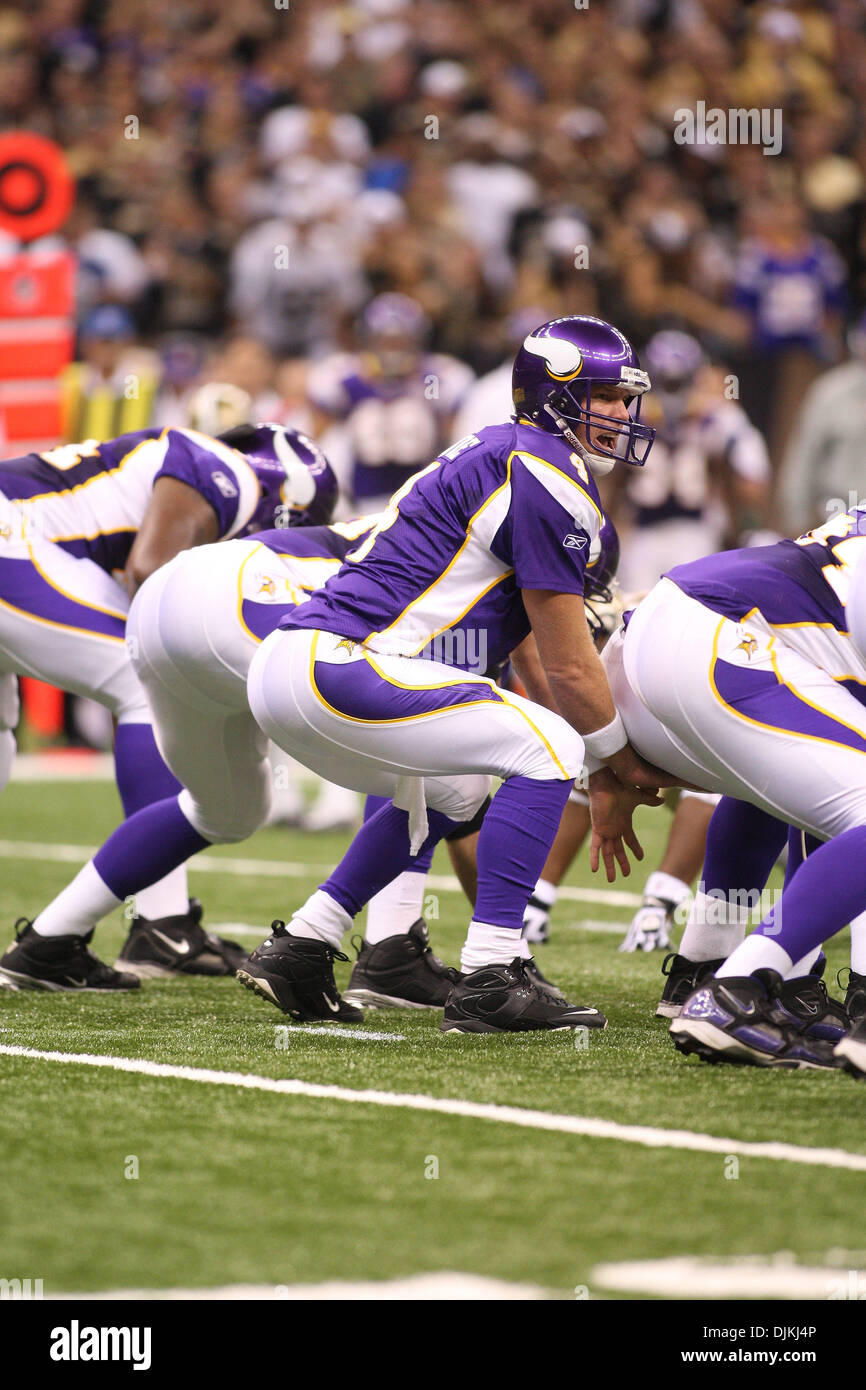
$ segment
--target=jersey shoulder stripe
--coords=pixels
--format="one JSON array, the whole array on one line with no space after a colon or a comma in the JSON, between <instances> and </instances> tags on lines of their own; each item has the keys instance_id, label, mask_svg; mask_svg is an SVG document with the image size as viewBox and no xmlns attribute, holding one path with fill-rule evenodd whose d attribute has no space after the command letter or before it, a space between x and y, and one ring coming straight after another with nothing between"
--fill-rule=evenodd
<instances>
[{"instance_id":1,"label":"jersey shoulder stripe","mask_svg":"<svg viewBox=\"0 0 866 1390\"><path fill-rule=\"evenodd\" d=\"M601 509L578 477L567 474L557 464L519 448L514 454L527 470L575 521L587 527L591 535L595 535L601 527L603 520Z\"/></svg>"}]
</instances>

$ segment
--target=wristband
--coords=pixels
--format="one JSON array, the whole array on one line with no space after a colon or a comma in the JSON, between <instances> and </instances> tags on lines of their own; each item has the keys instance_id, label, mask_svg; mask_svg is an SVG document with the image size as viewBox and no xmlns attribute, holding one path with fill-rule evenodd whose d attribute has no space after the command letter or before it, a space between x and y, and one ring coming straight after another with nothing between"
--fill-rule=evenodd
<instances>
[{"instance_id":1,"label":"wristband","mask_svg":"<svg viewBox=\"0 0 866 1390\"><path fill-rule=\"evenodd\" d=\"M614 719L607 725L588 734L582 735L585 751L597 758L604 759L610 757L626 745L629 740L620 714L616 713Z\"/></svg>"}]
</instances>

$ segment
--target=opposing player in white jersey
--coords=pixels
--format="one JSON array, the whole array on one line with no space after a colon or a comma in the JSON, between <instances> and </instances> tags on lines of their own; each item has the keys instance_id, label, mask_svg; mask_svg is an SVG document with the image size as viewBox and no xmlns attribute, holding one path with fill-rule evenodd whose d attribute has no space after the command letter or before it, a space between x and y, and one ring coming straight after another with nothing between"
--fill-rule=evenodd
<instances>
[{"instance_id":1,"label":"opposing player in white jersey","mask_svg":"<svg viewBox=\"0 0 866 1390\"><path fill-rule=\"evenodd\" d=\"M673 556L684 564L734 542L741 532L762 527L769 495L770 469L765 442L735 399L725 399L723 373L707 364L698 341L684 332L665 330L652 336L644 357L654 385L647 416L656 429L652 469L620 478L625 503L616 507L615 519L621 532L630 520L629 542L624 551L619 580L625 593L645 593L669 566Z\"/></svg>"},{"instance_id":2,"label":"opposing player in white jersey","mask_svg":"<svg viewBox=\"0 0 866 1390\"><path fill-rule=\"evenodd\" d=\"M823 941L860 915L866 902L866 782L861 761L866 754L866 658L850 637L846 612L851 574L866 545L866 511L853 509L794 541L716 555L669 571L608 645L603 658L618 708L635 747L683 781L726 795L711 825L703 893L697 895L663 1000L675 1016L671 1031L679 1048L716 1059L785 1066L828 1064L828 1042L847 1025L843 1009L829 1000L819 980L807 981ZM780 900L745 941L746 906L763 887L791 825L794 829L788 878ZM807 858L797 851L804 833Z\"/></svg>"},{"instance_id":3,"label":"opposing player in white jersey","mask_svg":"<svg viewBox=\"0 0 866 1390\"><path fill-rule=\"evenodd\" d=\"M125 634L129 597L147 577L181 550L283 522L328 520L336 497L336 480L320 450L297 432L269 425L238 427L217 440L186 429L141 432L101 444L91 441L0 463L0 786L7 781L14 755L18 673L28 674L107 705L117 720L115 755L118 786L126 815L181 790L156 750L147 701L131 663ZM144 893L138 904L140 917L163 928L182 925L204 937L187 897L183 871ZM200 972L228 973L242 953L209 939L210 951L197 953ZM113 972L99 974L94 958L82 958L64 973L78 984L87 975L90 987L120 987ZM46 955L44 978L57 973L36 933L30 955Z\"/></svg>"},{"instance_id":4,"label":"opposing player in white jersey","mask_svg":"<svg viewBox=\"0 0 866 1390\"><path fill-rule=\"evenodd\" d=\"M394 838L390 882L432 833L440 835L473 809L452 795L449 777L475 778L481 790L489 773L504 779L481 826L477 849L478 889L461 964L466 973L448 997L442 1027L447 1031L517 1031L604 1024L597 1010L573 1006L542 991L526 976L521 949L523 914L586 752L599 760L590 788L595 827L609 874L615 857L628 868L624 839L638 853L630 816L640 800L653 800L663 775L636 757L625 738L587 625L582 598L588 561L604 521L594 474L609 472L619 460L641 465L653 435L639 420L640 397L650 385L628 341L611 324L570 315L543 325L525 339L514 364L514 419L458 442L395 494L378 526L323 590L290 614L253 657L248 684L250 706L264 732L301 762L345 785L395 798L373 821L386 817ZM358 839L329 882L254 954L238 976L273 1002L290 1001L299 980L309 981L309 941L333 952L360 907L376 889ZM517 698L477 674L511 655L533 700ZM530 669L517 651L532 630L540 659ZM334 988L326 953L319 979L324 990Z\"/></svg>"},{"instance_id":5,"label":"opposing player in white jersey","mask_svg":"<svg viewBox=\"0 0 866 1390\"><path fill-rule=\"evenodd\" d=\"M319 434L328 423L339 422L341 441L338 452L347 455L347 469L340 479L356 513L368 514L382 510L393 493L453 439L452 424L455 412L474 377L469 366L448 355L427 352L424 346L429 327L420 305L405 295L388 293L376 297L363 313L360 329L362 349L358 354L337 354L312 366L306 387L312 404L320 416ZM335 467L339 455L334 449Z\"/></svg>"}]
</instances>

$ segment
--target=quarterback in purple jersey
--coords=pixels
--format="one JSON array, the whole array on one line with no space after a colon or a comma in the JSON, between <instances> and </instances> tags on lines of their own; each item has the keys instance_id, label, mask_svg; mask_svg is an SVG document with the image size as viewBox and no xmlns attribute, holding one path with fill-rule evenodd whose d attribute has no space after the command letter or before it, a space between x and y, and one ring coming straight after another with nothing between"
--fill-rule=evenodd
<instances>
[{"instance_id":1,"label":"quarterback in purple jersey","mask_svg":"<svg viewBox=\"0 0 866 1390\"><path fill-rule=\"evenodd\" d=\"M711 822L702 891L696 896L662 1001L677 1047L709 1058L773 1066L832 1065L831 1045L849 1026L844 1008L829 998L815 972L822 942L860 915L866 903L866 785L860 760L866 753L866 660L849 632L848 611L852 575L866 548L866 512L854 508L793 541L724 553L672 569L641 603L605 650L604 661L618 707L635 748L689 784L726 795ZM754 933L743 940L753 893L762 890L791 825L793 829L787 879L780 903L768 911Z\"/></svg>"},{"instance_id":2,"label":"quarterback in purple jersey","mask_svg":"<svg viewBox=\"0 0 866 1390\"><path fill-rule=\"evenodd\" d=\"M619 331L598 319L568 315L530 332L514 360L514 417L457 442L397 491L368 538L348 555L342 570L263 643L253 660L248 683L250 706L263 731L301 762L340 784L394 799L362 828L349 853L327 883L253 954L241 981L291 1012L299 979L307 986L315 953L324 990L333 988L332 955L359 908L429 843L475 815L493 774L503 781L484 820L478 842L478 894L461 961L465 975L450 993L442 1027L447 1031L517 1031L605 1024L598 1010L574 1006L539 989L527 975L521 944L524 909L550 846L575 777L590 759L595 863L600 852L611 877L617 861L628 871L626 844L641 854L631 826L631 812L640 801L653 801L665 775L642 760L628 743L587 625L583 602L586 567L604 521L596 479L620 462L644 463L654 432L640 422L640 398L650 385L631 346ZM479 673L510 655L532 699L500 689ZM385 817L394 847L380 882L370 873L364 833L382 835Z\"/></svg>"},{"instance_id":3,"label":"quarterback in purple jersey","mask_svg":"<svg viewBox=\"0 0 866 1390\"><path fill-rule=\"evenodd\" d=\"M187 429L147 430L102 443L92 440L0 463L0 788L8 778L15 750L14 730L18 716L17 674L27 674L103 703L116 718L115 760L118 786L126 815L181 790L156 750L147 699L131 663L126 631L129 600L146 578L182 550L278 524L286 526L328 520L336 497L336 480L321 451L301 434L268 424L241 428L218 440ZM194 927L183 871L144 891L137 904L142 919L159 923L185 921ZM123 988L122 979L82 953L54 973L80 987L85 976L91 988ZM214 971L229 972L230 959L212 961Z\"/></svg>"}]
</instances>

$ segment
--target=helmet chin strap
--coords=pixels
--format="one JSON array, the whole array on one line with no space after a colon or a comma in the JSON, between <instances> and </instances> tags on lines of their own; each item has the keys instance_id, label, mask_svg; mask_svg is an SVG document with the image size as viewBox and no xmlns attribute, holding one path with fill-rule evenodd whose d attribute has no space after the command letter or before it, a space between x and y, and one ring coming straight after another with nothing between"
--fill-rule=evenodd
<instances>
[{"instance_id":1,"label":"helmet chin strap","mask_svg":"<svg viewBox=\"0 0 866 1390\"><path fill-rule=\"evenodd\" d=\"M546 412L552 416L562 434L596 478L607 476L615 466L617 459L590 452L571 428L565 418L558 413L549 403L545 403L544 408Z\"/></svg>"}]
</instances>

